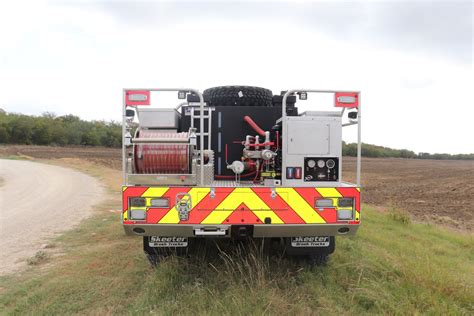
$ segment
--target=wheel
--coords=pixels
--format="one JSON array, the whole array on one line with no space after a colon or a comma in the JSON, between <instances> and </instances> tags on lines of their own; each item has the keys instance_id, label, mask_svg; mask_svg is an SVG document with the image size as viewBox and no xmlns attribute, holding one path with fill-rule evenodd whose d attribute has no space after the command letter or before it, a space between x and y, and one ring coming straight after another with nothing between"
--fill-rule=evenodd
<instances>
[{"instance_id":1,"label":"wheel","mask_svg":"<svg viewBox=\"0 0 474 316\"><path fill-rule=\"evenodd\" d=\"M318 254L316 255L309 255L308 260L309 258L309 264L311 267L318 266L324 266L327 264L329 257L327 254Z\"/></svg>"},{"instance_id":2,"label":"wheel","mask_svg":"<svg viewBox=\"0 0 474 316\"><path fill-rule=\"evenodd\" d=\"M203 93L204 99L209 106L272 106L272 99L273 95L272 91L264 88L247 86L223 86L206 89Z\"/></svg>"}]
</instances>

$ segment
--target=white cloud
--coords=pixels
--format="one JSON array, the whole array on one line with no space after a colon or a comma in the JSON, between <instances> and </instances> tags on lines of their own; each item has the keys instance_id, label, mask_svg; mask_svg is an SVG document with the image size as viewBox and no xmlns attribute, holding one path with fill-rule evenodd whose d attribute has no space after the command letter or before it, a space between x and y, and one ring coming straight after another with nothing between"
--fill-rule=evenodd
<instances>
[{"instance_id":1,"label":"white cloud","mask_svg":"<svg viewBox=\"0 0 474 316\"><path fill-rule=\"evenodd\" d=\"M157 87L186 86L201 89L218 85L236 84L257 85L277 91L300 87L361 90L363 98L363 137L365 142L419 151L438 152L474 152L474 142L466 142L466 135L474 135L471 123L473 103L469 95L474 84L471 64L448 59L438 54L415 54L409 49L384 45L372 40L360 41L350 37L351 32L337 32L320 29L298 22L294 14L291 19L279 19L257 10L247 18L240 11L235 18L228 9L223 15L209 14L203 18L194 18L188 10L180 14L182 6L167 5L167 11L161 11L159 6L147 12L145 21L131 23L122 9L118 14L91 4L73 7L33 3L26 11L23 6L0 8L0 106L7 110L36 114L51 111L61 114L72 113L88 119L120 119L121 89L125 87ZM153 17L162 18L167 23L153 22ZM168 100L159 96L158 100Z\"/></svg>"}]
</instances>

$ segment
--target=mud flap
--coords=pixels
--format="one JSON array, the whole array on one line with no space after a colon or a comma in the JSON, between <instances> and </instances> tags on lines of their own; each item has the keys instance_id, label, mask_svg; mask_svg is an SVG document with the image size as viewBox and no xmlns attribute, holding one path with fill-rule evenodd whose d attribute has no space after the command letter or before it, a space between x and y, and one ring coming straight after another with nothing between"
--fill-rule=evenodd
<instances>
[{"instance_id":1,"label":"mud flap","mask_svg":"<svg viewBox=\"0 0 474 316\"><path fill-rule=\"evenodd\" d=\"M335 236L300 236L294 237L284 238L285 249L287 254L294 256L303 256L307 255L312 256L318 256L320 255L327 256L333 253L335 249Z\"/></svg>"},{"instance_id":2,"label":"mud flap","mask_svg":"<svg viewBox=\"0 0 474 316\"><path fill-rule=\"evenodd\" d=\"M143 248L146 256L152 266L156 266L159 262L161 258L166 257L173 255L180 256L185 256L188 254L189 242L188 238L180 237L167 237L147 236L143 236Z\"/></svg>"}]
</instances>

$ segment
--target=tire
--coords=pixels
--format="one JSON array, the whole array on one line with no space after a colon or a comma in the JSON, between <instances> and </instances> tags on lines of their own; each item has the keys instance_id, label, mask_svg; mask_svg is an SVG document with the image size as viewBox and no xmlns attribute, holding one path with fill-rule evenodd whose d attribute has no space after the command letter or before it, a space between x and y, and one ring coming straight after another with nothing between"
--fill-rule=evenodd
<instances>
[{"instance_id":1,"label":"tire","mask_svg":"<svg viewBox=\"0 0 474 316\"><path fill-rule=\"evenodd\" d=\"M327 264L329 257L327 254L319 254L317 255L312 255L308 256L309 264L311 267L318 266L323 266L327 265Z\"/></svg>"},{"instance_id":2,"label":"tire","mask_svg":"<svg viewBox=\"0 0 474 316\"><path fill-rule=\"evenodd\" d=\"M206 89L203 94L205 100L209 106L272 106L272 102L273 94L271 90L258 87L244 86L220 86L222 87L217 87Z\"/></svg>"}]
</instances>

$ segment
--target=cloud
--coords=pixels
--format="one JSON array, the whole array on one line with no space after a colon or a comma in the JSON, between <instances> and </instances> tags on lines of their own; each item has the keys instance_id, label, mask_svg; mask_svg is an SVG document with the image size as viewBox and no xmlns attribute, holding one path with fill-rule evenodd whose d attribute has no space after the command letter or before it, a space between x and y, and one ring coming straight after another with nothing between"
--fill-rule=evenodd
<instances>
[{"instance_id":1,"label":"cloud","mask_svg":"<svg viewBox=\"0 0 474 316\"><path fill-rule=\"evenodd\" d=\"M303 3L297 5L260 3L256 4L164 4L90 3L74 5L44 5L36 3L28 11L20 5L0 11L0 106L7 110L35 114L50 111L60 114L72 113L87 119L120 119L121 88L188 86L202 90L212 86L230 84L258 85L272 89L275 93L290 88L354 89L363 91L363 137L365 142L429 152L474 152L474 143L468 144L460 135L474 134L470 120L473 114L472 104L466 101L466 94L474 85L471 64L462 56L469 47L462 38L471 33L463 26L471 23L461 14L458 22L450 20L449 32L461 33L461 39L452 39L455 50L446 50L436 41L450 42L443 37L429 36L434 19L429 7L424 12L421 5L413 14L426 17L419 22L404 9L392 9L387 5L351 3L342 5ZM178 101L160 95L152 98L164 106L173 106ZM319 108L323 102L310 95L309 107ZM453 16L456 11L446 8L446 16ZM344 133L345 140L353 140L349 134Z\"/></svg>"},{"instance_id":2,"label":"cloud","mask_svg":"<svg viewBox=\"0 0 474 316\"><path fill-rule=\"evenodd\" d=\"M212 19L216 20L251 21L281 21L281 23L310 28L315 31L327 34L347 43L348 48L359 43L369 46L382 46L391 49L445 58L453 62L470 64L472 60L473 20L473 5L471 1L456 1L434 2L423 1L355 2L335 2L291 3L207 2L161 3L135 2L109 2L91 6L133 27L159 27Z\"/></svg>"}]
</instances>

